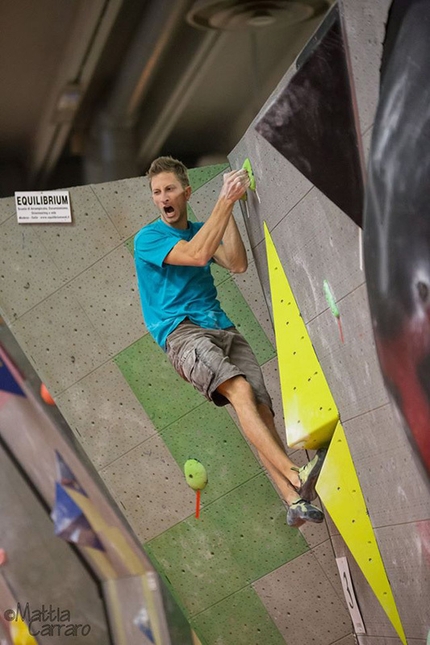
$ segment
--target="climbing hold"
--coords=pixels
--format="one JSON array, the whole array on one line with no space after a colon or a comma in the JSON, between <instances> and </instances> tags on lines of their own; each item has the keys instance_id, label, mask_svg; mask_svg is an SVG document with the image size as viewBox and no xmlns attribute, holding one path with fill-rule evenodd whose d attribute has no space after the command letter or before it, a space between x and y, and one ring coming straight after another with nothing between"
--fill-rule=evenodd
<instances>
[{"instance_id":1,"label":"climbing hold","mask_svg":"<svg viewBox=\"0 0 430 645\"><path fill-rule=\"evenodd\" d=\"M48 405L54 406L56 405L54 400L45 385L42 383L40 387L40 395L43 401Z\"/></svg>"},{"instance_id":2,"label":"climbing hold","mask_svg":"<svg viewBox=\"0 0 430 645\"><path fill-rule=\"evenodd\" d=\"M341 342L343 343L344 341L343 331L341 322L339 309L338 309L335 298L332 292L329 284L327 280L324 280L323 284L323 288L326 300L329 306L332 313L335 317L337 319Z\"/></svg>"},{"instance_id":3,"label":"climbing hold","mask_svg":"<svg viewBox=\"0 0 430 645\"><path fill-rule=\"evenodd\" d=\"M185 478L189 486L196 491L196 507L195 516L197 520L200 515L200 498L201 490L205 488L208 482L208 479L206 470L202 463L199 460L191 458L185 462L184 469Z\"/></svg>"},{"instance_id":4,"label":"climbing hold","mask_svg":"<svg viewBox=\"0 0 430 645\"><path fill-rule=\"evenodd\" d=\"M184 472L186 479L188 485L194 490L200 490L204 489L207 484L208 480L206 469L200 461L196 459L190 458L185 463L184 468Z\"/></svg>"},{"instance_id":5,"label":"climbing hold","mask_svg":"<svg viewBox=\"0 0 430 645\"><path fill-rule=\"evenodd\" d=\"M255 191L256 189L256 183L254 175L251 164L249 158L246 158L243 164L242 168L246 170L248 174L250 181L250 187L249 185L250 190Z\"/></svg>"},{"instance_id":6,"label":"climbing hold","mask_svg":"<svg viewBox=\"0 0 430 645\"><path fill-rule=\"evenodd\" d=\"M340 314L333 294L331 290L330 286L327 280L323 280L323 288L326 300L330 308L333 315L337 318L339 318Z\"/></svg>"}]
</instances>

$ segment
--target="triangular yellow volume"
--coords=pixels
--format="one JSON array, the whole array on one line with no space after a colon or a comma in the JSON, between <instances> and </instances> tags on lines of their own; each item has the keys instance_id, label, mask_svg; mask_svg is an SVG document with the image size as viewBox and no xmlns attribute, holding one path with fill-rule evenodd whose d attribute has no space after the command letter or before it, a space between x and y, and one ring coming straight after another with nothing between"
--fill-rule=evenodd
<instances>
[{"instance_id":1,"label":"triangular yellow volume","mask_svg":"<svg viewBox=\"0 0 430 645\"><path fill-rule=\"evenodd\" d=\"M289 447L312 449L319 448L329 442L339 418L338 411L291 289L266 224L264 225L269 275L276 341L279 365L280 381L286 427L287 443Z\"/></svg>"},{"instance_id":2,"label":"triangular yellow volume","mask_svg":"<svg viewBox=\"0 0 430 645\"><path fill-rule=\"evenodd\" d=\"M373 529L368 513L358 478L342 425L338 423L327 453L316 487L318 494L366 579L391 622L401 641L406 645L406 640L404 632Z\"/></svg>"}]
</instances>

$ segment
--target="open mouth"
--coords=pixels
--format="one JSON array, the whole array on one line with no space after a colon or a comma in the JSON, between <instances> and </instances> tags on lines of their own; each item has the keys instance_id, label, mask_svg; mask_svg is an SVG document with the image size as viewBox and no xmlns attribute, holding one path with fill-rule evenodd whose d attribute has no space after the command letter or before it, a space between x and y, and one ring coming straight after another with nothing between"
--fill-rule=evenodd
<instances>
[{"instance_id":1,"label":"open mouth","mask_svg":"<svg viewBox=\"0 0 430 645\"><path fill-rule=\"evenodd\" d=\"M171 206L166 206L165 208L164 206L164 211L166 214L170 214L174 212L174 208Z\"/></svg>"}]
</instances>

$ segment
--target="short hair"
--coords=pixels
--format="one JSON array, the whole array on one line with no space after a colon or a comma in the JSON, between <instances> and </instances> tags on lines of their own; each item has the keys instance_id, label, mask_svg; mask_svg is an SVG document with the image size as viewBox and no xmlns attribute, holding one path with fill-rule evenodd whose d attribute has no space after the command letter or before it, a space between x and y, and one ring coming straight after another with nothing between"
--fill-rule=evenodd
<instances>
[{"instance_id":1,"label":"short hair","mask_svg":"<svg viewBox=\"0 0 430 645\"><path fill-rule=\"evenodd\" d=\"M151 187L152 178L155 176L164 172L170 172L174 173L181 184L183 188L185 188L190 185L187 168L182 162L169 156L161 156L154 160L151 164L147 174Z\"/></svg>"}]
</instances>

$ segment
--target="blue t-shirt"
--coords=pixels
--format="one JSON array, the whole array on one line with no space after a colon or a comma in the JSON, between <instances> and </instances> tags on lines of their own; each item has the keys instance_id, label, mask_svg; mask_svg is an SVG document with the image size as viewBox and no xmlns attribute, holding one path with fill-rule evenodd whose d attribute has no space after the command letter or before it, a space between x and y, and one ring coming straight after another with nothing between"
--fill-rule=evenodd
<instances>
[{"instance_id":1,"label":"blue t-shirt","mask_svg":"<svg viewBox=\"0 0 430 645\"><path fill-rule=\"evenodd\" d=\"M217 295L209 263L203 267L168 265L163 261L180 239L190 241L204 223L188 222L187 230L178 230L166 224L160 219L141 229L134 239L135 260L138 285L144 318L148 330L156 341L164 350L167 336L186 318L203 328L224 329L234 325L222 310Z\"/></svg>"}]
</instances>

